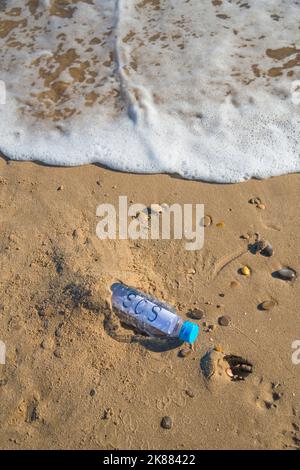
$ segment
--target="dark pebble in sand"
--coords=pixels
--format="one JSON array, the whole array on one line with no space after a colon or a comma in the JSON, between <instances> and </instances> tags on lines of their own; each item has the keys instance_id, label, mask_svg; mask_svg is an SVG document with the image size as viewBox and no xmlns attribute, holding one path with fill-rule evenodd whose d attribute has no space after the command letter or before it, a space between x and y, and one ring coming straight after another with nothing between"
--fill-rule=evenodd
<instances>
[{"instance_id":1,"label":"dark pebble in sand","mask_svg":"<svg viewBox=\"0 0 300 470\"><path fill-rule=\"evenodd\" d=\"M5 386L7 384L8 380L6 379L0 379L0 386Z\"/></svg>"},{"instance_id":2,"label":"dark pebble in sand","mask_svg":"<svg viewBox=\"0 0 300 470\"><path fill-rule=\"evenodd\" d=\"M272 396L273 396L273 400L276 401L280 400L281 396L282 397L281 393L275 392L274 392Z\"/></svg>"},{"instance_id":3,"label":"dark pebble in sand","mask_svg":"<svg viewBox=\"0 0 300 470\"><path fill-rule=\"evenodd\" d=\"M181 356L182 358L186 357L191 354L191 349L189 348L183 348L185 349L181 349L178 354L180 358Z\"/></svg>"},{"instance_id":4,"label":"dark pebble in sand","mask_svg":"<svg viewBox=\"0 0 300 470\"><path fill-rule=\"evenodd\" d=\"M28 421L31 423L38 420L39 419L39 415L37 409L37 408L38 407L34 406L29 417Z\"/></svg>"},{"instance_id":5,"label":"dark pebble in sand","mask_svg":"<svg viewBox=\"0 0 300 470\"><path fill-rule=\"evenodd\" d=\"M293 270L289 268L283 268L277 271L273 274L274 276L283 280L288 280L290 281L296 278L296 272Z\"/></svg>"},{"instance_id":6,"label":"dark pebble in sand","mask_svg":"<svg viewBox=\"0 0 300 470\"><path fill-rule=\"evenodd\" d=\"M53 353L55 357L60 358L61 358L61 351L58 349L56 349Z\"/></svg>"},{"instance_id":7,"label":"dark pebble in sand","mask_svg":"<svg viewBox=\"0 0 300 470\"><path fill-rule=\"evenodd\" d=\"M272 246L271 244L267 244L261 251L261 253L263 256L270 257L272 256L274 251Z\"/></svg>"},{"instance_id":8,"label":"dark pebble in sand","mask_svg":"<svg viewBox=\"0 0 300 470\"><path fill-rule=\"evenodd\" d=\"M231 318L228 316L222 316L220 317L219 317L218 321L219 325L224 326L228 326L230 324Z\"/></svg>"},{"instance_id":9,"label":"dark pebble in sand","mask_svg":"<svg viewBox=\"0 0 300 470\"><path fill-rule=\"evenodd\" d=\"M194 396L195 396L193 391L188 389L188 390L185 391L186 395L190 397L190 398L194 398Z\"/></svg>"},{"instance_id":10,"label":"dark pebble in sand","mask_svg":"<svg viewBox=\"0 0 300 470\"><path fill-rule=\"evenodd\" d=\"M95 389L91 389L90 391L90 395L91 397L95 396L96 392Z\"/></svg>"},{"instance_id":11,"label":"dark pebble in sand","mask_svg":"<svg viewBox=\"0 0 300 470\"><path fill-rule=\"evenodd\" d=\"M191 311L190 311L188 315L190 318L198 320L202 319L204 316L204 311L200 309L195 309Z\"/></svg>"},{"instance_id":12,"label":"dark pebble in sand","mask_svg":"<svg viewBox=\"0 0 300 470\"><path fill-rule=\"evenodd\" d=\"M249 201L250 204L257 204L255 205L261 204L261 199L258 197L253 197L255 198L251 198Z\"/></svg>"},{"instance_id":13,"label":"dark pebble in sand","mask_svg":"<svg viewBox=\"0 0 300 470\"><path fill-rule=\"evenodd\" d=\"M168 416L164 416L161 421L161 427L164 429L171 429L173 423L172 422L172 418Z\"/></svg>"},{"instance_id":14,"label":"dark pebble in sand","mask_svg":"<svg viewBox=\"0 0 300 470\"><path fill-rule=\"evenodd\" d=\"M273 300L269 300L265 301L260 304L258 308L261 310L270 310L274 307L276 306L276 302Z\"/></svg>"}]
</instances>

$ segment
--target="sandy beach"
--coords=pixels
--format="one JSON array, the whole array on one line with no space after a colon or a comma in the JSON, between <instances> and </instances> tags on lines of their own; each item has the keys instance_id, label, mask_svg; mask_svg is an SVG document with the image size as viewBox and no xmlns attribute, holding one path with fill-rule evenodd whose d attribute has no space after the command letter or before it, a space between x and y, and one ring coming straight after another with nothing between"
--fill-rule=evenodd
<instances>
[{"instance_id":1,"label":"sandy beach","mask_svg":"<svg viewBox=\"0 0 300 470\"><path fill-rule=\"evenodd\" d=\"M300 175L296 174L229 185L220 185L185 180L166 175L143 175L119 173L93 165L69 168L44 166L36 163L10 161L0 158L0 203L1 289L0 338L6 345L6 365L0 365L0 449L300 449L299 366L292 363L292 343L300 337L300 319L298 309L299 281L285 281L275 277L274 272L285 266L299 272L300 223L298 206ZM183 240L100 240L96 235L96 209L99 204L107 202L117 205L119 195L127 195L129 201L145 203L202 203L213 224L205 228L205 246L199 251L186 251ZM110 312L110 286L116 279L172 304L185 320L194 309L203 309L204 317L198 321L201 330L193 351L186 357L179 357L180 347L160 349L128 328L124 328ZM221 353L241 356L253 365L252 373L243 381L235 381L215 371L207 379L201 367L202 356L214 349ZM258 237L268 240L275 251L271 257L251 252L249 245ZM165 415L172 419L171 429L163 429L160 422ZM221 316L230 316L229 326L219 325ZM263 301L272 301L270 310L262 310L260 306ZM244 265L250 268L250 276L243 276L239 271ZM249 203L250 198L261 198L262 207Z\"/></svg>"}]
</instances>

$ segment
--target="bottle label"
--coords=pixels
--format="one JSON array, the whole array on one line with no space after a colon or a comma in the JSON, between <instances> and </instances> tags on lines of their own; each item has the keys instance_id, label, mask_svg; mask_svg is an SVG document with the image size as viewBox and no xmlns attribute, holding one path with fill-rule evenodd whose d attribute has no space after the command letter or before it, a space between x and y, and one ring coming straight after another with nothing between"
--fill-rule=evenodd
<instances>
[{"instance_id":1,"label":"bottle label","mask_svg":"<svg viewBox=\"0 0 300 470\"><path fill-rule=\"evenodd\" d=\"M174 330L178 321L178 316L174 313L169 311L162 305L156 303L149 298L143 296L137 291L133 289L128 289L124 288L124 292L120 293L113 293L113 305L126 314L134 318L134 320L141 323L145 323L162 332L167 335L171 335Z\"/></svg>"}]
</instances>

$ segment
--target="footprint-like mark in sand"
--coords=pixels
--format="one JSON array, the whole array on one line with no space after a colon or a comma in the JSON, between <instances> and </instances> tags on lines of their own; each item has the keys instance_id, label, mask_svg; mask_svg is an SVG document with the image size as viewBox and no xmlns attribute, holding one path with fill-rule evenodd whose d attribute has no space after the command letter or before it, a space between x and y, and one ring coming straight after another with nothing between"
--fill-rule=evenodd
<instances>
[{"instance_id":1,"label":"footprint-like mark in sand","mask_svg":"<svg viewBox=\"0 0 300 470\"><path fill-rule=\"evenodd\" d=\"M282 385L278 383L272 383L266 382L261 377L259 387L259 392L256 397L255 402L257 408L263 410L274 410L278 408L281 400L284 394Z\"/></svg>"}]
</instances>

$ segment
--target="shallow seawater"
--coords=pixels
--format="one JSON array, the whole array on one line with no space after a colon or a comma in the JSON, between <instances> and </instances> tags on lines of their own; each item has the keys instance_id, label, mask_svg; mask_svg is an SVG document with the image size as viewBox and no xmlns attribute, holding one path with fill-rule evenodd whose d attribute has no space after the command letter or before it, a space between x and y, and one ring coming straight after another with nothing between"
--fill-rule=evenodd
<instances>
[{"instance_id":1,"label":"shallow seawater","mask_svg":"<svg viewBox=\"0 0 300 470\"><path fill-rule=\"evenodd\" d=\"M72 0L0 0L0 78L6 86L6 104L0 104L0 150L10 158L42 161L50 164L73 165L96 162L124 171L177 173L184 177L223 182L234 182L253 177L266 177L300 170L300 0Z\"/></svg>"}]
</instances>

